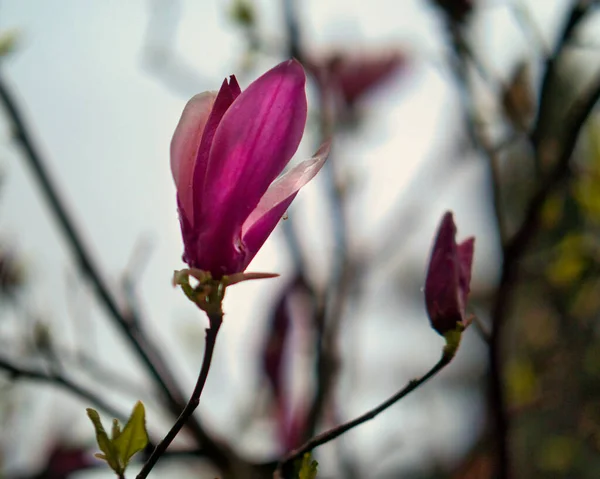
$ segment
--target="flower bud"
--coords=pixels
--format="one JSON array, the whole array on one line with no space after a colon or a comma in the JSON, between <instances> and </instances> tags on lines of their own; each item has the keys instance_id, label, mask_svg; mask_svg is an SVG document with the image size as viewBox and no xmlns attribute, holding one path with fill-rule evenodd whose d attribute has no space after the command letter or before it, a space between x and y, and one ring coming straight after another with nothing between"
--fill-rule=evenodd
<instances>
[{"instance_id":1,"label":"flower bud","mask_svg":"<svg viewBox=\"0 0 600 479\"><path fill-rule=\"evenodd\" d=\"M459 244L455 241L456 229L451 212L447 212L442 219L431 254L425 285L425 303L432 327L443 336L452 331L464 329L468 324L466 317L466 305L470 289L472 263L475 239L472 237Z\"/></svg>"}]
</instances>

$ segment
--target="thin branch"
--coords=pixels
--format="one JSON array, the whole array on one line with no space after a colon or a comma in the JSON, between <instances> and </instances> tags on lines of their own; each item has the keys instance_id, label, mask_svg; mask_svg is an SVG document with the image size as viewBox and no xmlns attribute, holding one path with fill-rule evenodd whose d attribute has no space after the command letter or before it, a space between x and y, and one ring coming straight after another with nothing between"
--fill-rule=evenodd
<instances>
[{"instance_id":1,"label":"thin branch","mask_svg":"<svg viewBox=\"0 0 600 479\"><path fill-rule=\"evenodd\" d=\"M552 97L553 83L556 77L556 66L557 62L565 48L570 42L576 30L580 23L594 6L596 2L588 0L577 0L573 5L568 16L555 48L546 59L546 63L540 89L538 119L536 126L531 135L532 141L536 144L542 140L544 121L547 115L552 102Z\"/></svg>"},{"instance_id":2,"label":"thin branch","mask_svg":"<svg viewBox=\"0 0 600 479\"><path fill-rule=\"evenodd\" d=\"M150 392L148 389L140 384L135 384L135 381L123 375L117 370L108 367L97 361L95 357L82 350L73 352L63 351L59 351L59 356L65 359L67 365L78 367L94 378L94 381L101 382L106 386L137 399L149 398Z\"/></svg>"},{"instance_id":3,"label":"thin branch","mask_svg":"<svg viewBox=\"0 0 600 479\"><path fill-rule=\"evenodd\" d=\"M8 359L0 357L0 368L8 373L11 379L23 378L35 381L45 382L59 386L90 403L107 414L115 418L126 421L128 416L111 406L95 393L84 388L58 372L48 373L35 369L19 366L13 363Z\"/></svg>"},{"instance_id":4,"label":"thin branch","mask_svg":"<svg viewBox=\"0 0 600 479\"><path fill-rule=\"evenodd\" d=\"M175 415L179 415L184 406L185 401L173 374L157 347L141 329L142 322L132 310L125 314L120 310L116 299L99 273L100 269L93 259L63 201L60 197L56 186L48 173L47 169L13 97L3 78L0 76L0 101L13 125L15 137L22 147L25 154L23 156L31 169L46 200L72 252L79 271L91 284L99 301L104 307L113 321L123 333L162 392L169 410ZM203 428L198 420L194 418L188 425L197 440L213 461L220 467L225 468L229 466L232 452L225 450L224 446L213 440Z\"/></svg>"},{"instance_id":5,"label":"thin branch","mask_svg":"<svg viewBox=\"0 0 600 479\"><path fill-rule=\"evenodd\" d=\"M222 323L222 315L215 315L209 315L210 326L206 331L206 345L203 360L198 379L189 401L177 420L171 429L160 443L156 447L138 475L136 479L145 479L180 431L192 415L198 406L200 401L200 397L207 379L211 364L214 349L218 332Z\"/></svg>"},{"instance_id":6,"label":"thin branch","mask_svg":"<svg viewBox=\"0 0 600 479\"><path fill-rule=\"evenodd\" d=\"M486 131L485 125L478 118L472 85L468 73L468 59L477 66L479 62L462 35L462 30L454 25L449 25L450 32L456 57L451 66L459 88L465 114L468 132L474 149L478 150L487 160L492 188L492 203L497 223L498 231L502 244L504 244L507 229L505 222L500 186L500 150L494 146ZM492 80L488 79L488 83L495 82L495 87L506 91L506 87L501 80ZM478 67L478 72L482 75L483 67Z\"/></svg>"},{"instance_id":7,"label":"thin branch","mask_svg":"<svg viewBox=\"0 0 600 479\"><path fill-rule=\"evenodd\" d=\"M376 407L364 414L348 422L335 427L314 437L298 448L291 451L279 462L276 472L280 474L297 459L302 457L306 453L338 437L348 431L372 419L421 386L440 371L451 362L453 355L444 353L440 359L425 375L418 379L410 381L405 387Z\"/></svg>"},{"instance_id":8,"label":"thin branch","mask_svg":"<svg viewBox=\"0 0 600 479\"><path fill-rule=\"evenodd\" d=\"M317 357L316 366L317 376L316 392L307 418L306 431L309 437L314 434L320 419L326 407L340 367L340 356L338 342L339 333L346 305L346 301L354 282L355 270L354 266L348 258L340 262L341 272L338 279L329 290L327 296L331 298L331 307L328 312L324 303L316 315L317 341L315 346Z\"/></svg>"},{"instance_id":9,"label":"thin branch","mask_svg":"<svg viewBox=\"0 0 600 479\"><path fill-rule=\"evenodd\" d=\"M0 357L0 369L6 371L12 380L22 378L28 380L49 383L47 384L58 386L78 397L111 417L119 419L123 423L127 422L128 415L118 410L109 404L97 394L79 385L62 374L50 373L17 365L5 358ZM206 451L199 449L191 449L171 452L165 455L173 458L184 457L206 457ZM156 440L152 439L146 450L151 449Z\"/></svg>"},{"instance_id":10,"label":"thin branch","mask_svg":"<svg viewBox=\"0 0 600 479\"><path fill-rule=\"evenodd\" d=\"M485 326L480 318L475 314L471 316L472 322L479 335L484 342L485 342L488 346L491 340L490 337L490 333Z\"/></svg>"}]
</instances>

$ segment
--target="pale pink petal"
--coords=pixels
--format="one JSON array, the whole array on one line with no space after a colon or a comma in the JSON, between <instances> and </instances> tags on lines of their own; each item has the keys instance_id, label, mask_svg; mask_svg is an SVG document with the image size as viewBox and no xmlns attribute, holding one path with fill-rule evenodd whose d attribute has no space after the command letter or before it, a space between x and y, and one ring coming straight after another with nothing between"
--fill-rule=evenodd
<instances>
[{"instance_id":1,"label":"pale pink petal","mask_svg":"<svg viewBox=\"0 0 600 479\"><path fill-rule=\"evenodd\" d=\"M176 185L179 201L184 213L189 219L193 219L193 207L192 186L194 166L201 139L216 96L216 92L205 92L194 96L189 100L184 109L173 136L170 149L172 174Z\"/></svg>"},{"instance_id":2,"label":"pale pink petal","mask_svg":"<svg viewBox=\"0 0 600 479\"><path fill-rule=\"evenodd\" d=\"M300 189L308 183L321 169L330 151L330 142L325 142L311 159L304 161L284 174L271 185L257 206L244 223L242 227L242 242L247 253L246 262L250 262L276 226Z\"/></svg>"}]
</instances>

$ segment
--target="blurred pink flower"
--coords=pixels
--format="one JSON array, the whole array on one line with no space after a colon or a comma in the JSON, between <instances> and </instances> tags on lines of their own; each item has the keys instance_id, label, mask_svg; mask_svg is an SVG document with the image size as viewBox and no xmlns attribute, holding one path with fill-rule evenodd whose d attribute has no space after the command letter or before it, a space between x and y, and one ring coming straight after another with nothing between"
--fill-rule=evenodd
<instances>
[{"instance_id":1,"label":"blurred pink flower","mask_svg":"<svg viewBox=\"0 0 600 479\"><path fill-rule=\"evenodd\" d=\"M272 312L262 352L262 372L269 384L273 398L274 414L276 420L278 441L283 450L287 452L299 446L304 436L308 413L306 393L298 405L294 405L293 396L290 387L294 368L290 364L293 359L293 349L306 349L309 345L304 343L310 335L304 334L299 335L300 339L291 337L293 328L303 327L311 323L312 308L316 300L316 295L303 276L298 274L284 289Z\"/></svg>"},{"instance_id":2,"label":"blurred pink flower","mask_svg":"<svg viewBox=\"0 0 600 479\"><path fill-rule=\"evenodd\" d=\"M321 168L328 154L328 144L323 145L314 157L301 163L276 180L297 150L304 131L307 113L304 70L297 61L291 60L280 64L263 75L242 92L234 75L224 81L219 92L207 92L196 95L187 104L174 134L171 145L171 167L177 190L177 197L184 248L183 260L191 267L210 272L214 278L244 271L280 220L302 186L312 179Z\"/></svg>"},{"instance_id":3,"label":"blurred pink flower","mask_svg":"<svg viewBox=\"0 0 600 479\"><path fill-rule=\"evenodd\" d=\"M391 78L406 62L406 57L400 52L394 51L384 53L372 54L360 54L344 52L339 52L323 58L309 58L305 63L306 67L313 75L322 88L326 88L330 93L338 97L344 107L352 108L359 99Z\"/></svg>"},{"instance_id":4,"label":"blurred pink flower","mask_svg":"<svg viewBox=\"0 0 600 479\"><path fill-rule=\"evenodd\" d=\"M432 251L425 286L425 303L432 327L442 335L457 328L457 323L467 327L465 310L470 288L471 273L475 239L472 237L457 245L455 238L456 228L451 211L447 212L442 219Z\"/></svg>"}]
</instances>

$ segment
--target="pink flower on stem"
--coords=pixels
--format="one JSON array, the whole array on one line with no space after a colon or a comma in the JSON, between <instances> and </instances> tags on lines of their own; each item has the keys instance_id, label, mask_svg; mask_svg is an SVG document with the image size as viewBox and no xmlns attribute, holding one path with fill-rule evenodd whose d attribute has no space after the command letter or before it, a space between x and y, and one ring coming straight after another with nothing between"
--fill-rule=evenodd
<instances>
[{"instance_id":1,"label":"pink flower on stem","mask_svg":"<svg viewBox=\"0 0 600 479\"><path fill-rule=\"evenodd\" d=\"M472 237L457 245L455 238L456 234L456 228L451 212L446 212L442 219L432 251L425 286L425 303L432 327L442 335L468 325L465 310L470 288L471 273L475 239Z\"/></svg>"},{"instance_id":2,"label":"pink flower on stem","mask_svg":"<svg viewBox=\"0 0 600 479\"><path fill-rule=\"evenodd\" d=\"M224 81L219 92L207 92L196 95L187 104L174 134L171 145L171 167L177 190L177 197L184 248L183 260L191 267L209 272L215 279L244 271L273 230L301 188L317 174L327 157L329 144L323 145L314 157L299 164L277 179L296 151L304 131L307 114L304 70L297 61L291 60L280 64L263 75L242 92L234 75Z\"/></svg>"}]
</instances>

